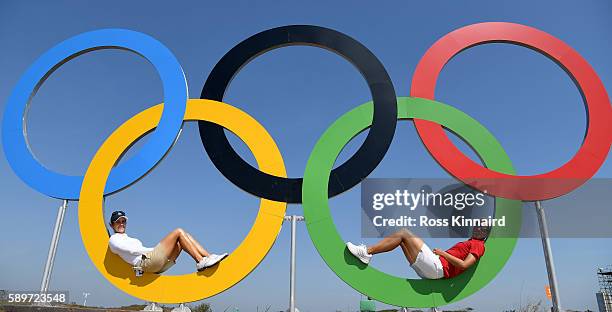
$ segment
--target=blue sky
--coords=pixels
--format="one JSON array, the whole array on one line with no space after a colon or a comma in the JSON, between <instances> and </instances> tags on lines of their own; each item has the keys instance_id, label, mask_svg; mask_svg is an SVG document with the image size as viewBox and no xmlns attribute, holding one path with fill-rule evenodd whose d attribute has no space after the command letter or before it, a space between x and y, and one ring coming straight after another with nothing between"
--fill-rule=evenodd
<instances>
[{"instance_id":1,"label":"blue sky","mask_svg":"<svg viewBox=\"0 0 612 312\"><path fill-rule=\"evenodd\" d=\"M481 1L411 3L402 1L372 2L363 1L185 2L106 1L102 2L60 1L5 1L0 4L0 69L0 101L2 107L20 75L41 53L62 40L85 31L110 27L128 28L150 34L170 48L184 68L191 97L198 97L207 75L222 55L244 38L268 28L290 24L313 24L333 28L352 36L368 47L385 65L399 95L408 95L414 67L428 47L444 34L462 26L485 21L505 21L525 24L544 30L573 46L594 68L607 88L611 88L612 4L605 1L514 1L505 3ZM530 50L516 46L498 44L475 47L460 54L445 67L438 84L436 99L459 108L481 122L500 140L521 175L550 171L569 160L579 147L586 127L586 114L578 91L568 76L555 63ZM162 101L161 83L153 67L133 53L106 50L87 54L62 66L47 81L33 99L28 121L31 145L37 157L50 169L81 176L98 147L114 129L139 111ZM311 149L322 132L344 112L371 99L365 82L350 64L330 52L310 47L290 47L267 53L246 66L229 87L225 101L250 113L266 127L281 148L290 177L301 176ZM247 233L256 213L258 199L229 184L206 157L195 124L187 123L175 148L158 167L138 183L108 199L106 210L124 209L130 217L128 232L152 246L174 227L184 227L212 251L232 251ZM0 192L3 225L0 237L0 289L38 289L59 200L47 198L23 184L0 156ZM486 311L501 311L531 300L544 300L544 285L548 283L539 239L521 239L510 261L494 281L483 290L451 307L471 306ZM70 203L50 288L70 290L73 301L82 301L81 292L89 291L88 305L118 305L141 302L117 290L94 269L83 247L78 228L76 203ZM596 268L612 262L612 239L552 239L564 308L595 310ZM244 312L271 305L273 311L284 310L288 303L289 229L284 226L273 249L254 272L232 289L208 300L217 311L234 305ZM303 311L356 310L361 296L336 277L317 254L302 223L298 229L298 307ZM399 122L391 149L370 177L449 177L425 151L411 122ZM330 200L335 221L344 239L360 242L359 186ZM389 273L415 277L399 251L377 257L373 265ZM192 272L194 263L184 254L169 274ZM345 161L364 139L363 133L347 146L338 161ZM231 140L246 160L254 160L238 139ZM596 176L612 178L612 168L608 160ZM453 243L449 240L431 240L430 246L445 248ZM287 214L301 214L301 206L291 204Z\"/></svg>"}]
</instances>

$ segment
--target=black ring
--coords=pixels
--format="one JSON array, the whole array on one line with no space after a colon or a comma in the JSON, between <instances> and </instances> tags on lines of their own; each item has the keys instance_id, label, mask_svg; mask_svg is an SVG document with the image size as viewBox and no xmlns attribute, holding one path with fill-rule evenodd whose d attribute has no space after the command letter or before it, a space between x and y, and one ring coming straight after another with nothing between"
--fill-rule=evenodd
<instances>
[{"instance_id":1,"label":"black ring","mask_svg":"<svg viewBox=\"0 0 612 312\"><path fill-rule=\"evenodd\" d=\"M290 25L267 30L254 35L241 42L224 55L215 66L205 82L200 98L222 101L226 90L234 77L245 65L258 56L273 49L296 45L307 45L327 49L341 56L353 64L360 72L366 81L372 94L374 110L372 125L363 144L352 157L331 172L329 187L329 196L333 197L351 188L360 182L374 170L386 154L394 135L397 117L397 104L394 88L386 69L373 53L353 38L334 30L317 26L305 25ZM253 195L271 200L290 203L302 203L302 178L281 178L264 173L253 167L241 158L231 146L221 126L209 122L199 121L199 130L201 139L207 153L214 164L221 173L234 184Z\"/></svg>"}]
</instances>

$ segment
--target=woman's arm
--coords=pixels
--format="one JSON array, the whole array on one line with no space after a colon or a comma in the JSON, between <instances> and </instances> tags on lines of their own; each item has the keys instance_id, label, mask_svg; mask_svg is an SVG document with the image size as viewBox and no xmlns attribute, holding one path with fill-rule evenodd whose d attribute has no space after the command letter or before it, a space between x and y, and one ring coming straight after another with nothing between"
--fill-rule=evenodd
<instances>
[{"instance_id":1,"label":"woman's arm","mask_svg":"<svg viewBox=\"0 0 612 312\"><path fill-rule=\"evenodd\" d=\"M475 256L474 258L474 255L470 253L465 259L466 260L462 260L450 254L445 251L435 248L433 251L434 254L444 257L450 264L462 270L465 270L473 265L477 260Z\"/></svg>"},{"instance_id":2,"label":"woman's arm","mask_svg":"<svg viewBox=\"0 0 612 312\"><path fill-rule=\"evenodd\" d=\"M116 253L118 252L122 252L130 254L134 256L138 256L142 254L141 249L139 246L134 246L136 245L131 244L124 240L118 239L117 239L113 237L109 240L109 246L111 250L112 251Z\"/></svg>"}]
</instances>

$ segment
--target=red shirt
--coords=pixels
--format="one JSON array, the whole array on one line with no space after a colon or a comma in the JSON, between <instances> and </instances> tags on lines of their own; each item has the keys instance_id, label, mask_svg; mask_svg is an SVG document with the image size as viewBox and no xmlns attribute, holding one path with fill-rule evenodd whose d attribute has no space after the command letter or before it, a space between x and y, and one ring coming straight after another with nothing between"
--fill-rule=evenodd
<instances>
[{"instance_id":1,"label":"red shirt","mask_svg":"<svg viewBox=\"0 0 612 312\"><path fill-rule=\"evenodd\" d=\"M469 240L458 243L446 251L451 255L463 260L465 260L468 255L473 254L477 261L484 253L485 251L484 241L475 239L469 239ZM440 256L439 257L442 264L445 278L451 278L457 276L464 271L451 265L444 257Z\"/></svg>"}]
</instances>

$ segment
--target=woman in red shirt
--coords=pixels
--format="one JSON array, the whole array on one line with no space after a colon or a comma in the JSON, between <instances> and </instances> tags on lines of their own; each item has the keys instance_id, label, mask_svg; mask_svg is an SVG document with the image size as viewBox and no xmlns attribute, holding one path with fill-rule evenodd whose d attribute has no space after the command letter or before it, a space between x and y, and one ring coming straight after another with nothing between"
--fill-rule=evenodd
<instances>
[{"instance_id":1,"label":"woman in red shirt","mask_svg":"<svg viewBox=\"0 0 612 312\"><path fill-rule=\"evenodd\" d=\"M489 227L478 226L473 228L471 238L465 241L459 242L449 249L445 251L436 248L432 250L426 245L422 239L415 235L407 229L403 229L385 238L373 246L355 245L350 242L347 243L347 247L352 254L365 264L369 264L373 255L376 254L390 251L400 246L403 252L411 266L421 278L430 279L452 278L458 275L476 263L480 257L484 256L485 248L484 243L489 233Z\"/></svg>"}]
</instances>

